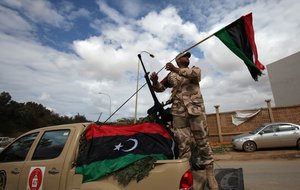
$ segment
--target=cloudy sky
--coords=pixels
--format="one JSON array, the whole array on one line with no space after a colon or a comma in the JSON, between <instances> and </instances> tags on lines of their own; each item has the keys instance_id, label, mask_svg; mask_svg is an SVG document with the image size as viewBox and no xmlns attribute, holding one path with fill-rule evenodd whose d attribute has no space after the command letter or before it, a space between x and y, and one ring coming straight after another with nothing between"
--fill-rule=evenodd
<instances>
[{"instance_id":1,"label":"cloudy sky","mask_svg":"<svg viewBox=\"0 0 300 190\"><path fill-rule=\"evenodd\" d=\"M161 69L165 63L171 61L178 53L244 15L252 11L255 36L260 61L266 65L300 51L300 43L298 37L300 33L300 0L188 0L76 0L0 0L0 91L10 92L13 100L20 102L34 101L61 115L73 116L78 113L85 116L90 120L95 121L102 112L101 121L105 120L109 117L110 98L112 113L136 91L137 79L138 54L142 52L142 56L148 71L152 72ZM192 50L191 64L202 68L202 79L200 83L205 100L207 113L215 113L214 105L220 105L220 112L266 107L265 99L273 99L267 71L257 82L252 79L244 63L239 59L221 42L216 37L212 37ZM148 88L144 87L138 94L138 116L145 116L147 111L153 104ZM127 117L134 117L135 105L135 96L117 112L112 119ZM170 91L158 95L159 101L166 101L170 95ZM139 87L145 83L142 70L139 71ZM158 74L161 79L167 74L164 70ZM144 51L152 53L156 57L150 58Z\"/></svg>"}]
</instances>

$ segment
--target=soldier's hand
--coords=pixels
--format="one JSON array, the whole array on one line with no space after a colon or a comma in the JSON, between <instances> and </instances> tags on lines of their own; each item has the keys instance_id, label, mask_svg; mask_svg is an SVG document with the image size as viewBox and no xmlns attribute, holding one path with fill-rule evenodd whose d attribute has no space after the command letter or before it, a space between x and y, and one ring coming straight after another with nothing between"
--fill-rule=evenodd
<instances>
[{"instance_id":1,"label":"soldier's hand","mask_svg":"<svg viewBox=\"0 0 300 190\"><path fill-rule=\"evenodd\" d=\"M167 63L166 66L166 70L173 72L178 72L178 68L176 67L171 63Z\"/></svg>"},{"instance_id":2,"label":"soldier's hand","mask_svg":"<svg viewBox=\"0 0 300 190\"><path fill-rule=\"evenodd\" d=\"M151 72L150 79L153 83L157 83L158 79L158 76L156 72L153 72L152 74Z\"/></svg>"}]
</instances>

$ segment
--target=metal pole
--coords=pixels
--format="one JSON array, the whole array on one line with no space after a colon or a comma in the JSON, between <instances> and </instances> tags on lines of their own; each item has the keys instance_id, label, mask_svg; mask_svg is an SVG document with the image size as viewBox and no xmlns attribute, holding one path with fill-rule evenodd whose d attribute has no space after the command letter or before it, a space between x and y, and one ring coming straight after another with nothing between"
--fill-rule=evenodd
<instances>
[{"instance_id":1,"label":"metal pole","mask_svg":"<svg viewBox=\"0 0 300 190\"><path fill-rule=\"evenodd\" d=\"M136 92L135 105L135 111L134 124L136 124L137 120L137 110L138 96L139 81L139 65L140 65L138 60L137 73L137 77L136 90L137 94Z\"/></svg>"},{"instance_id":2,"label":"metal pole","mask_svg":"<svg viewBox=\"0 0 300 190\"><path fill-rule=\"evenodd\" d=\"M109 106L109 116L110 114L109 119L110 119L111 113L111 98L109 94L101 92L97 93L100 94L107 95L109 98L109 103L110 101ZM110 120L109 120L109 121L110 121Z\"/></svg>"},{"instance_id":3,"label":"metal pole","mask_svg":"<svg viewBox=\"0 0 300 190\"><path fill-rule=\"evenodd\" d=\"M138 99L139 83L139 69L140 65L138 60L137 74L137 78L136 91L135 106L135 111L134 124L136 124L137 120L137 107ZM141 51L140 54L145 53L150 54L148 55L152 58L154 58L154 55L150 53L147 51Z\"/></svg>"}]
</instances>

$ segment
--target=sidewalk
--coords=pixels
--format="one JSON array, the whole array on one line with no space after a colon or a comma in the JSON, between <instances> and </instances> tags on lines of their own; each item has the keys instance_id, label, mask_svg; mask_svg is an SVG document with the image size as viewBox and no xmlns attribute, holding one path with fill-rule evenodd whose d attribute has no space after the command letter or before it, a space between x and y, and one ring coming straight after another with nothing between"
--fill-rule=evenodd
<instances>
[{"instance_id":1,"label":"sidewalk","mask_svg":"<svg viewBox=\"0 0 300 190\"><path fill-rule=\"evenodd\" d=\"M214 157L216 161L223 160L238 160L242 161L244 160L263 159L300 159L300 150L299 150L295 148L290 148L292 149L270 149L260 150L253 152L247 152L231 150L218 153L214 153Z\"/></svg>"}]
</instances>

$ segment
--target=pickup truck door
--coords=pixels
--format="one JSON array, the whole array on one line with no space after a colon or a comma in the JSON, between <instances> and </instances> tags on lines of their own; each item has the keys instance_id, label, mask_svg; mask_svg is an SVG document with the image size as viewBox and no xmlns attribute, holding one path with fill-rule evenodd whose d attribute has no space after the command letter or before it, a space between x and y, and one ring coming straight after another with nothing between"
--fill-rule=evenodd
<instances>
[{"instance_id":1,"label":"pickup truck door","mask_svg":"<svg viewBox=\"0 0 300 190\"><path fill-rule=\"evenodd\" d=\"M20 177L19 189L22 190L26 189L29 190L52 190L65 189L60 187L60 181L63 170L64 161L67 154L67 150L68 146L65 144L70 144L70 138L71 129L59 129L57 130L46 130L41 132L42 134L35 148L31 153L31 158L24 162L23 171Z\"/></svg>"},{"instance_id":2,"label":"pickup truck door","mask_svg":"<svg viewBox=\"0 0 300 190\"><path fill-rule=\"evenodd\" d=\"M16 189L18 188L19 180L20 176L23 171L24 164L24 160L28 157L28 153L32 145L38 134L37 132L35 133L28 134L19 138L0 153L0 189Z\"/></svg>"}]
</instances>

